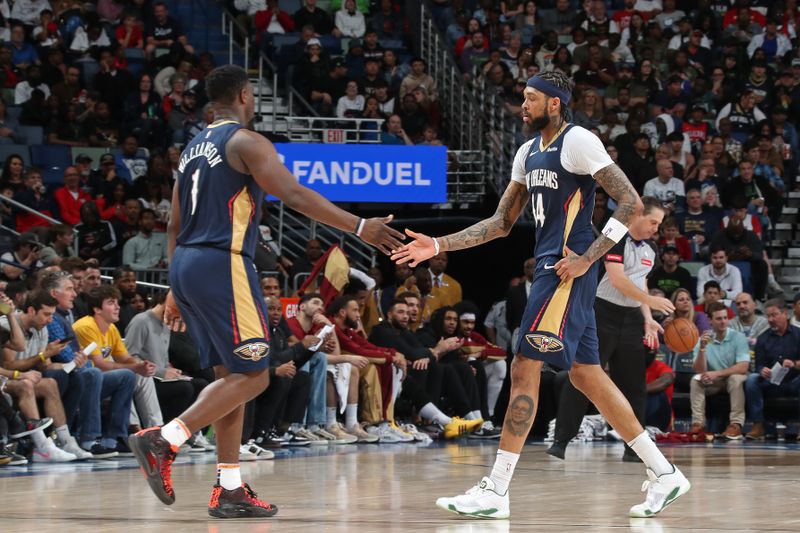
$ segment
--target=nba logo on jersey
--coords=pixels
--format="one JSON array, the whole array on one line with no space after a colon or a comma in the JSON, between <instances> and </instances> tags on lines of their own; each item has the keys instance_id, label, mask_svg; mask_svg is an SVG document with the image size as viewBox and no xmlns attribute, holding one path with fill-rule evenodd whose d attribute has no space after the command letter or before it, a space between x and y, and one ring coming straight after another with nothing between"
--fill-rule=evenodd
<instances>
[{"instance_id":1,"label":"nba logo on jersey","mask_svg":"<svg viewBox=\"0 0 800 533\"><path fill-rule=\"evenodd\" d=\"M254 342L238 347L233 352L243 359L256 362L267 356L269 351L269 346L263 342Z\"/></svg>"},{"instance_id":2,"label":"nba logo on jersey","mask_svg":"<svg viewBox=\"0 0 800 533\"><path fill-rule=\"evenodd\" d=\"M559 340L553 337L539 334L527 334L526 339L532 347L541 352L558 352L564 349L563 343Z\"/></svg>"}]
</instances>

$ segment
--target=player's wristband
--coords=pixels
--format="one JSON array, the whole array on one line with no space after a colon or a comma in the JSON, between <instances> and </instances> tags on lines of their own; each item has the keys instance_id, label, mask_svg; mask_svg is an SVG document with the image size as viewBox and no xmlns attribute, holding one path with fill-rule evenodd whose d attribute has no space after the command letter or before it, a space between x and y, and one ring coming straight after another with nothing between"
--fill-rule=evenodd
<instances>
[{"instance_id":1,"label":"player's wristband","mask_svg":"<svg viewBox=\"0 0 800 533\"><path fill-rule=\"evenodd\" d=\"M365 223L366 220L364 218L360 218L355 232L356 236L361 237Z\"/></svg>"},{"instance_id":2,"label":"player's wristband","mask_svg":"<svg viewBox=\"0 0 800 533\"><path fill-rule=\"evenodd\" d=\"M435 255L438 255L440 252L440 245L435 237L432 237L435 251Z\"/></svg>"},{"instance_id":3,"label":"player's wristband","mask_svg":"<svg viewBox=\"0 0 800 533\"><path fill-rule=\"evenodd\" d=\"M628 228L622 223L613 217L611 217L603 229L601 233L616 243L623 239L628 232Z\"/></svg>"}]
</instances>

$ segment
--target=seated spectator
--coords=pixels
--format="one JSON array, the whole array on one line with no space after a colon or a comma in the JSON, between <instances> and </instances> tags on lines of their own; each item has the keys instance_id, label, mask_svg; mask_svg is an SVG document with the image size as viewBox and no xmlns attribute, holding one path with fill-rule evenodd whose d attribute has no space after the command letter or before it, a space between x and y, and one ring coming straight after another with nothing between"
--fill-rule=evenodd
<instances>
[{"instance_id":1,"label":"seated spectator","mask_svg":"<svg viewBox=\"0 0 800 533\"><path fill-rule=\"evenodd\" d=\"M766 177L755 175L754 163L744 158L738 165L738 176L733 177L725 186L723 192L723 203L731 206L736 198L743 197L748 201L748 211L755 213L762 213L765 206L774 206L781 203L781 197L779 192L775 190Z\"/></svg>"},{"instance_id":2,"label":"seated spectator","mask_svg":"<svg viewBox=\"0 0 800 533\"><path fill-rule=\"evenodd\" d=\"M363 53L363 42L359 39L350 39L348 43L348 49L344 59L350 77L357 79L363 77L365 69L365 61Z\"/></svg>"},{"instance_id":3,"label":"seated spectator","mask_svg":"<svg viewBox=\"0 0 800 533\"><path fill-rule=\"evenodd\" d=\"M42 81L41 67L37 64L33 64L28 67L26 73L25 80L18 83L15 88L14 104L19 106L30 100L33 95L34 90L40 90L44 95L45 99L50 98L50 88Z\"/></svg>"},{"instance_id":4,"label":"seated spectator","mask_svg":"<svg viewBox=\"0 0 800 533\"><path fill-rule=\"evenodd\" d=\"M74 226L80 222L81 216L80 211L82 206L85 202L93 200L91 196L79 187L81 178L75 166L69 166L64 171L64 185L55 191L54 196L61 218L65 222Z\"/></svg>"},{"instance_id":5,"label":"seated spectator","mask_svg":"<svg viewBox=\"0 0 800 533\"><path fill-rule=\"evenodd\" d=\"M733 199L730 205L731 209L731 214L722 218L721 225L722 229L727 228L730 223L734 223L741 222L746 231L754 232L758 238L763 239L765 229L762 225L760 215L748 213L748 202L744 197L740 196Z\"/></svg>"},{"instance_id":6,"label":"seated spectator","mask_svg":"<svg viewBox=\"0 0 800 533\"><path fill-rule=\"evenodd\" d=\"M185 411L196 399L199 394L209 383L203 379L184 376L182 372L170 365L168 354L170 331L164 320L166 293L160 293L156 298L156 305L151 309L140 313L132 318L125 330L125 346L129 352L137 354L139 358L156 366L153 375L156 395L164 418L173 419Z\"/></svg>"},{"instance_id":7,"label":"seated spectator","mask_svg":"<svg viewBox=\"0 0 800 533\"><path fill-rule=\"evenodd\" d=\"M130 183L132 183L146 175L147 171L147 159L138 155L139 147L136 136L128 135L122 141L121 145L122 151L117 162L118 175Z\"/></svg>"},{"instance_id":8,"label":"seated spectator","mask_svg":"<svg viewBox=\"0 0 800 533\"><path fill-rule=\"evenodd\" d=\"M122 262L135 270L145 270L153 268L166 268L167 264L166 233L153 233L156 221L156 213L150 209L145 209L140 213L139 224L140 230L138 234L125 242L123 249Z\"/></svg>"},{"instance_id":9,"label":"seated spectator","mask_svg":"<svg viewBox=\"0 0 800 533\"><path fill-rule=\"evenodd\" d=\"M396 113L400 116L404 130L412 141L419 140L422 135L422 131L428 122L428 118L424 112L420 107L416 99L413 94L407 94L402 100L401 105L401 109Z\"/></svg>"},{"instance_id":10,"label":"seated spectator","mask_svg":"<svg viewBox=\"0 0 800 533\"><path fill-rule=\"evenodd\" d=\"M647 400L645 420L647 426L654 426L665 432L670 428L672 419L672 401L675 377L673 369L661 361L656 360L656 350L648 350L646 354L646 380Z\"/></svg>"},{"instance_id":11,"label":"seated spectator","mask_svg":"<svg viewBox=\"0 0 800 533\"><path fill-rule=\"evenodd\" d=\"M124 201L120 217L116 217L112 222L119 246L124 246L124 243L139 233L140 222L140 215L142 208L141 204L137 198L129 198Z\"/></svg>"},{"instance_id":12,"label":"seated spectator","mask_svg":"<svg viewBox=\"0 0 800 533\"><path fill-rule=\"evenodd\" d=\"M684 211L685 205L685 196L684 185L682 181L674 177L674 172L672 162L667 159L663 159L656 162L657 177L651 179L645 183L643 191L645 196L653 196L660 200L667 210L667 214Z\"/></svg>"},{"instance_id":13,"label":"seated spectator","mask_svg":"<svg viewBox=\"0 0 800 533\"><path fill-rule=\"evenodd\" d=\"M2 175L0 175L0 182L5 187L12 189L13 193L24 191L26 189L24 181L24 162L21 156L17 154L12 154L6 157L3 166Z\"/></svg>"},{"instance_id":14,"label":"seated spectator","mask_svg":"<svg viewBox=\"0 0 800 533\"><path fill-rule=\"evenodd\" d=\"M119 441L128 437L128 424L135 381L135 375L128 370L119 370L103 373L97 368L87 364L87 357L79 350L72 327L72 310L75 297L74 283L70 276L62 272L50 272L41 279L41 290L55 299L57 303L56 310L47 326L48 342L52 343L67 340L68 342L57 355L50 358L54 364L76 363L76 367L69 375L70 381L76 380L83 386L84 394L80 397L79 417L80 434L77 438L82 448L90 452L96 460L118 456L118 450L127 451L127 446L118 448ZM109 409L106 417L101 419L101 399L110 399Z\"/></svg>"},{"instance_id":15,"label":"seated spectator","mask_svg":"<svg viewBox=\"0 0 800 533\"><path fill-rule=\"evenodd\" d=\"M333 21L329 14L322 9L317 8L317 0L305 0L303 5L293 16L296 27L302 27L308 25L312 25L316 37L319 36L331 34L333 27Z\"/></svg>"},{"instance_id":16,"label":"seated spectator","mask_svg":"<svg viewBox=\"0 0 800 533\"><path fill-rule=\"evenodd\" d=\"M710 258L711 263L702 267L697 274L697 294L704 293L705 289L706 283L710 281L716 281L719 285L722 291L721 298L732 302L743 289L741 272L737 267L728 263L728 255L725 248L712 246Z\"/></svg>"},{"instance_id":17,"label":"seated spectator","mask_svg":"<svg viewBox=\"0 0 800 533\"><path fill-rule=\"evenodd\" d=\"M722 108L719 112L716 119L716 128L720 130L720 121L724 118L729 118L732 129L730 134L732 138L742 143L746 142L748 138L755 133L755 124L767 118L765 114L756 106L756 98L754 92L750 89L745 89L739 93L738 102L729 103Z\"/></svg>"},{"instance_id":18,"label":"seated spectator","mask_svg":"<svg viewBox=\"0 0 800 533\"><path fill-rule=\"evenodd\" d=\"M6 111L7 111L5 101L0 97L0 144L24 144L26 140L25 136L20 133L19 128L19 122L14 118L8 117Z\"/></svg>"},{"instance_id":19,"label":"seated spectator","mask_svg":"<svg viewBox=\"0 0 800 533\"><path fill-rule=\"evenodd\" d=\"M359 93L358 83L355 81L349 81L346 86L345 95L339 98L336 108L336 116L340 118L353 118L360 115L364 107L364 96ZM355 0L349 0L352 2Z\"/></svg>"},{"instance_id":20,"label":"seated spectator","mask_svg":"<svg viewBox=\"0 0 800 533\"><path fill-rule=\"evenodd\" d=\"M381 63L379 59L371 58L365 61L364 66L364 75L358 79L359 90L365 95L369 95L374 94L378 86L386 83L383 75L381 74L380 69Z\"/></svg>"},{"instance_id":21,"label":"seated spectator","mask_svg":"<svg viewBox=\"0 0 800 533\"><path fill-rule=\"evenodd\" d=\"M162 100L153 89L153 78L145 72L139 79L138 90L127 95L127 99L124 107L125 111L125 123L132 134L136 135L140 145L151 146L163 145L166 125L162 105Z\"/></svg>"},{"instance_id":22,"label":"seated spectator","mask_svg":"<svg viewBox=\"0 0 800 533\"><path fill-rule=\"evenodd\" d=\"M431 146L444 146L443 142L438 138L438 131L436 127L432 125L428 124L423 130L423 134L422 139L418 144L422 145Z\"/></svg>"},{"instance_id":23,"label":"seated spectator","mask_svg":"<svg viewBox=\"0 0 800 533\"><path fill-rule=\"evenodd\" d=\"M52 197L47 193L47 189L42 182L42 177L41 170L36 167L31 167L25 173L24 183L26 187L25 190L15 193L14 198L16 201L49 217L54 217L55 206ZM35 227L45 227L50 225L50 222L31 213L20 209L17 211L16 220L16 231L21 232L26 232Z\"/></svg>"},{"instance_id":24,"label":"seated spectator","mask_svg":"<svg viewBox=\"0 0 800 533\"><path fill-rule=\"evenodd\" d=\"M153 18L149 25L146 26L144 34L147 42L145 49L147 56L152 58L158 49L167 50L174 47L182 49L187 54L194 54L194 49L189 43L180 23L169 16L167 6L162 2L156 2L153 6Z\"/></svg>"},{"instance_id":25,"label":"seated spectator","mask_svg":"<svg viewBox=\"0 0 800 533\"><path fill-rule=\"evenodd\" d=\"M73 328L81 349L85 349L94 342L97 346L88 356L91 362L102 371L106 372L120 369L132 371L136 374L136 386L134 390L130 414L130 424L132 429L164 425L153 378L158 367L153 363L130 355L115 324L119 317L119 293L113 286L102 285L91 290L87 296L88 303L91 313L75 322ZM118 442L117 451L124 451L127 447L125 442Z\"/></svg>"},{"instance_id":26,"label":"seated spectator","mask_svg":"<svg viewBox=\"0 0 800 533\"><path fill-rule=\"evenodd\" d=\"M116 260L116 236L110 223L101 219L97 204L90 200L82 204L80 208L80 222L74 225L77 233L79 255L83 260L95 259L103 266L110 266Z\"/></svg>"},{"instance_id":27,"label":"seated spectator","mask_svg":"<svg viewBox=\"0 0 800 533\"><path fill-rule=\"evenodd\" d=\"M700 191L704 186L713 185L719 188L724 180L717 174L715 160L711 157L703 157L700 161L685 177L685 188L687 192L693 189Z\"/></svg>"},{"instance_id":28,"label":"seated spectator","mask_svg":"<svg viewBox=\"0 0 800 533\"><path fill-rule=\"evenodd\" d=\"M356 0L345 0L342 5L342 9L336 12L335 16L334 27L332 31L333 36L337 38L362 38L366 30L366 25L364 15L357 9Z\"/></svg>"},{"instance_id":29,"label":"seated spectator","mask_svg":"<svg viewBox=\"0 0 800 533\"><path fill-rule=\"evenodd\" d=\"M321 115L326 116L333 116L335 112L335 106L339 98L345 94L345 89L348 82L346 65L342 59L334 59L330 64L327 74L320 79L315 81L311 88L311 102L318 110Z\"/></svg>"},{"instance_id":30,"label":"seated spectator","mask_svg":"<svg viewBox=\"0 0 800 533\"><path fill-rule=\"evenodd\" d=\"M120 310L117 325L124 331L137 312L134 308L131 302L138 293L136 272L128 265L123 265L115 269L112 276L113 280L113 287L120 293L119 304Z\"/></svg>"},{"instance_id":31,"label":"seated spectator","mask_svg":"<svg viewBox=\"0 0 800 533\"><path fill-rule=\"evenodd\" d=\"M748 338L748 345L752 348L756 343L758 337L770 327L769 323L765 317L756 313L756 305L752 296L748 293L742 291L735 299L736 312L737 317L730 321L729 326L733 329L741 332Z\"/></svg>"},{"instance_id":32,"label":"seated spectator","mask_svg":"<svg viewBox=\"0 0 800 533\"><path fill-rule=\"evenodd\" d=\"M692 261L694 254L691 242L684 236L680 234L679 227L677 221L674 217L669 217L661 224L661 236L658 241L659 248L666 246L670 246L678 249L681 259L685 261Z\"/></svg>"},{"instance_id":33,"label":"seated spectator","mask_svg":"<svg viewBox=\"0 0 800 533\"><path fill-rule=\"evenodd\" d=\"M44 400L45 414L52 418L60 450L56 448L50 439L43 441L36 432L32 436L35 442L34 462L59 462L90 459L93 455L82 449L70 432L69 427L76 417L81 397L85 391L81 380L72 380L69 375L61 370L61 364L51 362L51 358L57 355L65 346L65 341L55 341L49 344L47 326L51 321L58 302L50 295L42 291L36 291L30 295L24 312L13 313L0 317L0 327L8 329L11 321L17 322L11 332L19 328L24 338L23 349L17 350L7 347L3 350L4 368L33 379L38 374L40 380L34 380L33 392L36 397ZM8 392L14 393L14 384ZM6 304L10 302L6 297Z\"/></svg>"},{"instance_id":34,"label":"seated spectator","mask_svg":"<svg viewBox=\"0 0 800 533\"><path fill-rule=\"evenodd\" d=\"M30 126L37 126L43 128L47 128L51 123L53 115L52 110L52 106L47 100L45 93L37 88L32 91L30 99L23 103L19 120L21 125Z\"/></svg>"},{"instance_id":35,"label":"seated spectator","mask_svg":"<svg viewBox=\"0 0 800 533\"><path fill-rule=\"evenodd\" d=\"M99 58L99 62L100 71L92 78L92 88L103 96L105 100L109 105L111 112L116 116L120 116L124 109L124 105L128 95L132 91L135 86L135 81L133 75L126 69L121 69L116 66L114 55L110 48L105 48L100 51Z\"/></svg>"},{"instance_id":36,"label":"seated spectator","mask_svg":"<svg viewBox=\"0 0 800 533\"><path fill-rule=\"evenodd\" d=\"M295 31L295 23L290 14L280 8L278 0L267 0L265 6L263 0L255 0L255 2L250 2L251 6L253 3L262 4L254 14L254 25L256 34L256 42L260 47L260 49L266 51L271 54L272 44L272 35L291 33Z\"/></svg>"},{"instance_id":37,"label":"seated spectator","mask_svg":"<svg viewBox=\"0 0 800 533\"><path fill-rule=\"evenodd\" d=\"M670 298L678 289L683 288L690 292L689 299L691 303L691 291L695 289L690 272L679 265L681 258L679 250L675 246L666 244L661 249L661 265L653 269L648 277L647 283L649 289L657 288L663 292L666 298Z\"/></svg>"},{"instance_id":38,"label":"seated spectator","mask_svg":"<svg viewBox=\"0 0 800 533\"><path fill-rule=\"evenodd\" d=\"M143 208L150 209L156 213L156 221L155 232L165 232L171 212L171 204L169 200L163 197L163 189L160 183L153 178L146 182L147 187L145 196L140 197L139 201Z\"/></svg>"},{"instance_id":39,"label":"seated spectator","mask_svg":"<svg viewBox=\"0 0 800 533\"><path fill-rule=\"evenodd\" d=\"M364 59L375 58L382 60L385 51L378 41L378 33L371 29L368 29L364 35L363 50Z\"/></svg>"},{"instance_id":40,"label":"seated spectator","mask_svg":"<svg viewBox=\"0 0 800 533\"><path fill-rule=\"evenodd\" d=\"M380 139L382 144L413 145L413 142L403 129L402 118L396 114L391 114L385 123L386 131L381 133Z\"/></svg>"},{"instance_id":41,"label":"seated spectator","mask_svg":"<svg viewBox=\"0 0 800 533\"><path fill-rule=\"evenodd\" d=\"M390 92L388 83L379 81L375 87L375 96L378 102L380 113L385 117L386 117L394 113L395 109L395 98Z\"/></svg>"},{"instance_id":42,"label":"seated spectator","mask_svg":"<svg viewBox=\"0 0 800 533\"><path fill-rule=\"evenodd\" d=\"M120 124L112 114L110 106L107 102L99 101L96 104L93 116L85 121L85 130L89 140L89 145L95 147L114 148L118 143L120 128Z\"/></svg>"},{"instance_id":43,"label":"seated spectator","mask_svg":"<svg viewBox=\"0 0 800 533\"><path fill-rule=\"evenodd\" d=\"M301 92L309 98L313 98L316 96L317 101L322 99L322 96L314 93L319 91L320 86L327 77L330 66L330 59L327 53L323 49L318 38L312 38L307 41L303 54L294 64L296 64L296 71L294 72L293 81Z\"/></svg>"},{"instance_id":44,"label":"seated spectator","mask_svg":"<svg viewBox=\"0 0 800 533\"><path fill-rule=\"evenodd\" d=\"M10 45L12 54L11 63L15 69L26 70L32 65L40 63L38 53L33 45L25 41L25 31L22 24L15 24L11 27L10 36Z\"/></svg>"},{"instance_id":45,"label":"seated spectator","mask_svg":"<svg viewBox=\"0 0 800 533\"><path fill-rule=\"evenodd\" d=\"M530 43L534 37L542 33L543 26L537 13L537 7L536 2L529 0L524 3L524 8L523 12L516 15L514 22L514 29L521 33L522 39L524 43Z\"/></svg>"},{"instance_id":46,"label":"seated spectator","mask_svg":"<svg viewBox=\"0 0 800 533\"><path fill-rule=\"evenodd\" d=\"M484 34L481 30L477 30L471 34L470 39L471 46L463 51L460 57L459 62L461 69L464 74L466 79L471 79L477 68L489 59L489 53L484 46L485 39Z\"/></svg>"},{"instance_id":47,"label":"seated spectator","mask_svg":"<svg viewBox=\"0 0 800 533\"><path fill-rule=\"evenodd\" d=\"M118 43L125 49L143 49L144 45L143 25L136 17L133 13L129 12L122 17L122 23L115 29L115 37Z\"/></svg>"},{"instance_id":48,"label":"seated spectator","mask_svg":"<svg viewBox=\"0 0 800 533\"><path fill-rule=\"evenodd\" d=\"M797 397L800 393L800 372L798 372L798 361L800 361L800 328L790 325L788 312L782 299L774 299L766 302L764 306L769 328L759 335L755 345L755 372L748 376L745 385L747 408L747 416L753 424L751 431L746 435L747 439L760 440L764 438L764 396L786 396ZM772 382L775 364L789 371L778 384Z\"/></svg>"},{"instance_id":49,"label":"seated spectator","mask_svg":"<svg viewBox=\"0 0 800 533\"><path fill-rule=\"evenodd\" d=\"M402 16L395 11L392 0L381 0L379 3L379 10L371 15L370 20L370 29L374 30L377 34L379 39L402 39L404 30L404 25Z\"/></svg>"},{"instance_id":50,"label":"seated spectator","mask_svg":"<svg viewBox=\"0 0 800 533\"><path fill-rule=\"evenodd\" d=\"M80 62L94 62L98 54L100 49L111 46L111 42L102 25L96 22L87 25L85 30L83 26L79 26L76 30L69 48L71 54L75 61Z\"/></svg>"},{"instance_id":51,"label":"seated spectator","mask_svg":"<svg viewBox=\"0 0 800 533\"><path fill-rule=\"evenodd\" d=\"M741 220L732 218L726 228L718 232L712 240L711 245L712 249L725 249L729 261L749 262L751 269L751 280L753 287L753 291L755 299L764 300L768 279L768 269L763 252L763 242L751 231L746 230Z\"/></svg>"},{"instance_id":52,"label":"seated spectator","mask_svg":"<svg viewBox=\"0 0 800 533\"><path fill-rule=\"evenodd\" d=\"M706 282L703 287L703 294L698 296L698 304L694 306L694 311L702 311L708 314L708 307L711 303L719 301L724 304L723 297L723 291L719 283L714 280ZM732 320L735 316L734 312L729 308L728 311L728 318Z\"/></svg>"},{"instance_id":53,"label":"seated spectator","mask_svg":"<svg viewBox=\"0 0 800 533\"><path fill-rule=\"evenodd\" d=\"M84 125L77 120L78 114L78 109L77 104L68 104L62 111L55 115L49 126L47 137L48 144L56 144L69 146L82 147L88 146L88 138Z\"/></svg>"},{"instance_id":54,"label":"seated spectator","mask_svg":"<svg viewBox=\"0 0 800 533\"><path fill-rule=\"evenodd\" d=\"M750 362L749 349L745 335L730 328L726 308L721 302L713 302L708 308L713 329L703 332L694 350L693 370L698 374L690 381L690 397L692 408L692 433L705 432L705 397L725 391L729 394L731 407L730 422L722 436L729 440L738 440L742 438L742 429L745 419L745 400L744 387Z\"/></svg>"},{"instance_id":55,"label":"seated spectator","mask_svg":"<svg viewBox=\"0 0 800 533\"><path fill-rule=\"evenodd\" d=\"M428 66L421 57L415 57L411 62L411 73L405 77L400 85L400 99L404 98L407 94L412 93L418 87L424 87L431 101L435 102L438 96L436 86L436 82L427 71Z\"/></svg>"},{"instance_id":56,"label":"seated spectator","mask_svg":"<svg viewBox=\"0 0 800 533\"><path fill-rule=\"evenodd\" d=\"M75 250L73 244L75 235L72 227L64 224L55 225L50 228L50 241L48 245L43 248L40 253L40 259L45 266L58 265L65 259L71 257L76 257Z\"/></svg>"},{"instance_id":57,"label":"seated spectator","mask_svg":"<svg viewBox=\"0 0 800 533\"><path fill-rule=\"evenodd\" d=\"M598 95L597 91L591 88L582 92L576 104L574 115L574 122L579 125L585 128L590 128L599 126L603 120L603 109L602 100Z\"/></svg>"},{"instance_id":58,"label":"seated spectator","mask_svg":"<svg viewBox=\"0 0 800 533\"><path fill-rule=\"evenodd\" d=\"M3 261L0 265L0 269L3 279L8 280L24 280L34 271L43 267L43 263L40 261L39 256L42 245L37 239L35 234L31 232L27 232L17 236L12 251L5 252L0 257ZM12 266L11 262L20 266Z\"/></svg>"},{"instance_id":59,"label":"seated spectator","mask_svg":"<svg viewBox=\"0 0 800 533\"><path fill-rule=\"evenodd\" d=\"M602 48L596 44L590 44L588 48L588 57L575 74L576 79L596 89L603 90L614 81L616 74L616 68L611 60L603 57Z\"/></svg>"}]
</instances>

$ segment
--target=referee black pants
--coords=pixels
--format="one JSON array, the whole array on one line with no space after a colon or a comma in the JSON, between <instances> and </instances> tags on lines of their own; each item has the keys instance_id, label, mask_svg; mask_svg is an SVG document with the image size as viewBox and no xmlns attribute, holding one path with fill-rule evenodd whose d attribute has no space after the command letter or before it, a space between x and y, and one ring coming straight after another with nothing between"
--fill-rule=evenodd
<instances>
[{"instance_id":1,"label":"referee black pants","mask_svg":"<svg viewBox=\"0 0 800 533\"><path fill-rule=\"evenodd\" d=\"M600 365L604 368L608 365L611 378L629 402L639 422L644 426L647 400L645 372L645 348L643 343L644 321L640 308L623 307L599 298L595 302L595 309L599 346ZM590 403L588 399L570 383L567 379L561 390L556 418L555 441L568 442L577 435L581 423Z\"/></svg>"}]
</instances>

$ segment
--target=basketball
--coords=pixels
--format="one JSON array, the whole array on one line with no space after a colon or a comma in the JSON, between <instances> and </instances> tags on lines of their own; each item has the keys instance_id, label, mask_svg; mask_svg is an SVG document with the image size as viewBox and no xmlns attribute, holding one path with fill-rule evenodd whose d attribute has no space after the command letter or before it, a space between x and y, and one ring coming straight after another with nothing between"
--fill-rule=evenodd
<instances>
[{"instance_id":1,"label":"basketball","mask_svg":"<svg viewBox=\"0 0 800 533\"><path fill-rule=\"evenodd\" d=\"M664 341L668 348L674 352L679 353L685 353L693 350L699 338L699 333L697 328L691 320L684 318L676 318L664 327Z\"/></svg>"}]
</instances>

